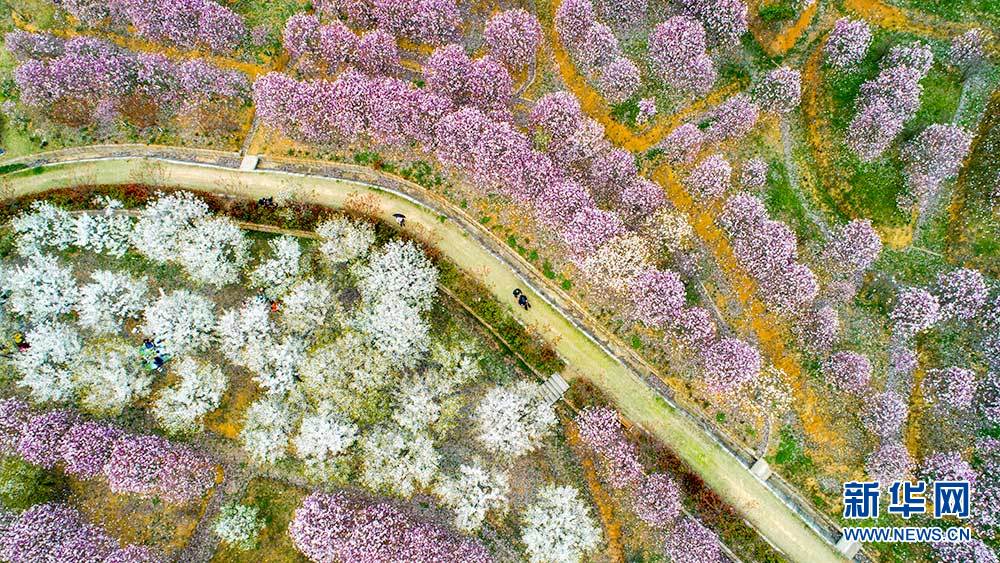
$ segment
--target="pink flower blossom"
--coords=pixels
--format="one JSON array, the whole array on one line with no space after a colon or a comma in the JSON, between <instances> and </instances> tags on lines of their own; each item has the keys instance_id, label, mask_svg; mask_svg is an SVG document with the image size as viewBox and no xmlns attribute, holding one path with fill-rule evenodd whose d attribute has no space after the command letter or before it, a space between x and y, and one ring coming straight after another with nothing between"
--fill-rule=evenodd
<instances>
[{"instance_id":1,"label":"pink flower blossom","mask_svg":"<svg viewBox=\"0 0 1000 563\"><path fill-rule=\"evenodd\" d=\"M757 349L743 341L735 338L722 338L711 345L703 351L703 358L705 365L705 383L710 392L720 394L725 394L735 391L743 385L750 382L758 376L762 367L762 360Z\"/></svg>"},{"instance_id":2,"label":"pink flower blossom","mask_svg":"<svg viewBox=\"0 0 1000 563\"><path fill-rule=\"evenodd\" d=\"M632 508L641 520L652 527L661 529L666 528L681 514L681 494L680 489L674 480L668 475L661 473L648 475L632 497Z\"/></svg>"},{"instance_id":3,"label":"pink flower blossom","mask_svg":"<svg viewBox=\"0 0 1000 563\"><path fill-rule=\"evenodd\" d=\"M880 447L870 454L866 460L865 469L869 479L880 483L882 489L887 489L890 484L896 481L908 481L912 475L916 465L903 443L892 441L883 442Z\"/></svg>"},{"instance_id":4,"label":"pink flower blossom","mask_svg":"<svg viewBox=\"0 0 1000 563\"><path fill-rule=\"evenodd\" d=\"M632 280L630 286L634 314L637 319L650 326L660 327L672 321L680 314L685 302L685 290L684 285L679 276L672 271L648 270Z\"/></svg>"},{"instance_id":5,"label":"pink flower blossom","mask_svg":"<svg viewBox=\"0 0 1000 563\"><path fill-rule=\"evenodd\" d=\"M689 174L685 180L685 185L695 198L703 202L709 202L718 198L726 192L731 183L732 168L728 161L720 154L713 154L702 160Z\"/></svg>"},{"instance_id":6,"label":"pink flower blossom","mask_svg":"<svg viewBox=\"0 0 1000 563\"><path fill-rule=\"evenodd\" d=\"M861 414L862 422L865 427L874 434L880 437L885 438L896 436L899 432L908 415L908 408L903 398L897 393L893 391L886 391L870 397Z\"/></svg>"},{"instance_id":7,"label":"pink flower blossom","mask_svg":"<svg viewBox=\"0 0 1000 563\"><path fill-rule=\"evenodd\" d=\"M824 53L826 62L838 69L847 69L857 64L864 58L872 39L871 31L867 23L862 20L852 20L848 18L839 18L827 38L824 48Z\"/></svg>"},{"instance_id":8,"label":"pink flower blossom","mask_svg":"<svg viewBox=\"0 0 1000 563\"><path fill-rule=\"evenodd\" d=\"M484 40L492 56L512 68L521 68L533 62L537 51L541 43L542 29L536 17L523 9L515 9L497 13L489 21L484 33Z\"/></svg>"},{"instance_id":9,"label":"pink flower blossom","mask_svg":"<svg viewBox=\"0 0 1000 563\"><path fill-rule=\"evenodd\" d=\"M685 517L679 519L673 528L668 531L664 549L671 561L689 563L721 563L723 559L717 535L693 518Z\"/></svg>"},{"instance_id":10,"label":"pink flower blossom","mask_svg":"<svg viewBox=\"0 0 1000 563\"><path fill-rule=\"evenodd\" d=\"M871 379L872 367L870 360L865 355L849 351L843 351L832 354L823 367L823 372L827 381L840 391L846 391L859 396L866 391Z\"/></svg>"}]
</instances>

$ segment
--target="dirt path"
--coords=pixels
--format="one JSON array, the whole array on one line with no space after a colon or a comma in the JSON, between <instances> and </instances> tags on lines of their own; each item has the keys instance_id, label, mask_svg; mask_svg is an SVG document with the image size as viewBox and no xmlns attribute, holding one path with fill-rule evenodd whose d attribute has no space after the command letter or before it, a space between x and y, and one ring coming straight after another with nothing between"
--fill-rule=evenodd
<instances>
[{"instance_id":1,"label":"dirt path","mask_svg":"<svg viewBox=\"0 0 1000 563\"><path fill-rule=\"evenodd\" d=\"M519 262L516 254L455 208L448 208L428 193L412 194L397 190L391 179L391 188L354 181L272 170L251 172L233 171L237 157L232 153L139 147L107 147L72 150L62 163L10 173L4 177L3 197L13 197L86 183L109 184L140 182L166 186L175 186L254 199L290 190L302 201L338 208L363 196L387 216L398 211L407 215L407 230L431 240L442 254L479 279L504 303L511 287L522 287L536 305L528 312L511 308L511 312L525 325L534 325L571 367L563 374L567 379L584 378L599 386L613 398L625 416L672 448L703 480L791 560L814 562L842 560L832 548L830 530L823 538L785 502L747 470L747 464L723 446L724 438L713 434L659 391L656 382L625 364L614 343L604 341L575 316L575 304L565 303L541 276ZM202 163L129 157L134 153L186 155ZM42 157L37 156L21 160L29 163ZM223 161L222 167L205 162Z\"/></svg>"}]
</instances>

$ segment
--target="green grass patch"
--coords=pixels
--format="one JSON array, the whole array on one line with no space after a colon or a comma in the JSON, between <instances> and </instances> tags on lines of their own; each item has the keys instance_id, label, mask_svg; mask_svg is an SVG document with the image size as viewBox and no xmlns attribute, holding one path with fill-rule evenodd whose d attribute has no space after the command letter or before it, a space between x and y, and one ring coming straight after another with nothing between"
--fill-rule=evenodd
<instances>
[{"instance_id":1,"label":"green grass patch","mask_svg":"<svg viewBox=\"0 0 1000 563\"><path fill-rule=\"evenodd\" d=\"M36 504L43 503L63 498L66 492L66 483L59 474L35 466L17 457L5 457L0 462L0 504L9 511L20 512Z\"/></svg>"},{"instance_id":2,"label":"green grass patch","mask_svg":"<svg viewBox=\"0 0 1000 563\"><path fill-rule=\"evenodd\" d=\"M613 106L611 110L611 116L617 121L631 127L635 126L639 111L638 102L638 98L633 98L621 103Z\"/></svg>"},{"instance_id":3,"label":"green grass patch","mask_svg":"<svg viewBox=\"0 0 1000 563\"><path fill-rule=\"evenodd\" d=\"M778 2L765 5L760 7L758 14L761 20L768 23L772 23L786 21L794 19L797 15L797 11L793 2L789 0L783 0Z\"/></svg>"},{"instance_id":4,"label":"green grass patch","mask_svg":"<svg viewBox=\"0 0 1000 563\"><path fill-rule=\"evenodd\" d=\"M767 190L765 194L765 203L770 215L780 219L791 225L800 241L814 239L820 236L815 226L814 226L800 197L795 191L790 183L787 170L783 162L772 162L769 166L767 177Z\"/></svg>"},{"instance_id":5,"label":"green grass patch","mask_svg":"<svg viewBox=\"0 0 1000 563\"><path fill-rule=\"evenodd\" d=\"M901 226L908 223L909 217L897 207L897 197L907 190L905 178L898 164L887 155L872 162L861 162L857 157L845 149L838 164L838 169L847 175L849 188L843 195L845 201L855 215L870 218L875 225Z\"/></svg>"},{"instance_id":6,"label":"green grass patch","mask_svg":"<svg viewBox=\"0 0 1000 563\"><path fill-rule=\"evenodd\" d=\"M792 476L803 476L812 472L814 468L814 462L804 451L803 445L788 426L780 428L779 435L780 441L776 452L769 461L774 465L778 466L785 472Z\"/></svg>"}]
</instances>

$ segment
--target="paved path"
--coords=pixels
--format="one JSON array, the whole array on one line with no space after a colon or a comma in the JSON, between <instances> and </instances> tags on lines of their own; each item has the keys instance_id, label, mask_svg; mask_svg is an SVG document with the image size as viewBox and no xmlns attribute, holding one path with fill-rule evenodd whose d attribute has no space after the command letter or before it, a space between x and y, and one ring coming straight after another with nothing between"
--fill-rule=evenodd
<instances>
[{"instance_id":1,"label":"paved path","mask_svg":"<svg viewBox=\"0 0 1000 563\"><path fill-rule=\"evenodd\" d=\"M186 188L255 199L292 189L300 201L338 208L359 201L387 216L398 211L407 215L407 230L434 244L443 255L483 282L502 303L508 300L510 287L522 287L534 305L528 312L512 307L511 312L524 324L534 327L570 366L562 375L568 380L586 378L612 397L625 417L652 434L678 454L716 493L736 510L772 544L791 560L809 562L842 561L830 542L835 531L825 529L822 536L806 522L812 519L801 514L804 506L793 507L749 472L746 459L724 445L725 440L676 405L664 385L637 366L572 299L538 274L527 262L460 210L419 187L360 168L351 176L375 178L361 181L297 173L280 170L297 168L286 162L264 158L261 163L266 169L252 172L238 171L239 154L162 147L110 146L66 150L20 159L30 166L41 163L45 166L10 173L0 178L2 197L13 197L87 183L92 184L142 183ZM318 173L325 169L324 163L311 163Z\"/></svg>"}]
</instances>

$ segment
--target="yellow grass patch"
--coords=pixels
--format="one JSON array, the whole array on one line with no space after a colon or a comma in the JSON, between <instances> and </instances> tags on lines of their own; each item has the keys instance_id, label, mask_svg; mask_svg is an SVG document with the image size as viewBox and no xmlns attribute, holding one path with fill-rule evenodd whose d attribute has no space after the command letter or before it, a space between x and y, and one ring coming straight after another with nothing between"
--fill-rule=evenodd
<instances>
[{"instance_id":1,"label":"yellow grass patch","mask_svg":"<svg viewBox=\"0 0 1000 563\"><path fill-rule=\"evenodd\" d=\"M264 563L289 563L307 562L306 558L295 548L287 531L295 510L308 493L296 487L268 479L255 479L249 483L246 493L241 502L245 504L257 506L266 523L258 538L258 546L255 550L244 551L221 544L211 560L212 563L241 563L245 562Z\"/></svg>"},{"instance_id":2,"label":"yellow grass patch","mask_svg":"<svg viewBox=\"0 0 1000 563\"><path fill-rule=\"evenodd\" d=\"M180 505L166 504L161 501L129 495L112 494L104 480L98 479L84 481L69 478L69 485L75 500L75 505L93 522L101 526L112 536L119 539L123 544L141 544L156 548L169 556L181 550L189 541L208 504L208 495L201 501Z\"/></svg>"}]
</instances>

